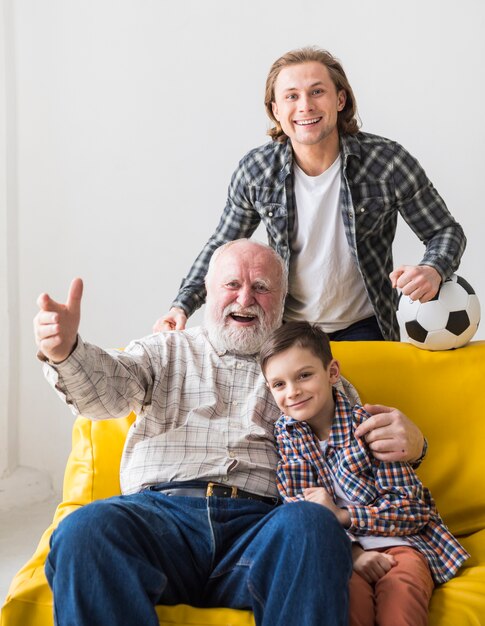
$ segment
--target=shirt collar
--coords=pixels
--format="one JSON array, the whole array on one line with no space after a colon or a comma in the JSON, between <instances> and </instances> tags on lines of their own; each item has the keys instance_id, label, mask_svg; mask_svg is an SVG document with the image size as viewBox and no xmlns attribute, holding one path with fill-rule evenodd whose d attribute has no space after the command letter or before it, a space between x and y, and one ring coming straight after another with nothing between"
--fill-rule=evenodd
<instances>
[{"instance_id":1,"label":"shirt collar","mask_svg":"<svg viewBox=\"0 0 485 626\"><path fill-rule=\"evenodd\" d=\"M280 161L281 167L279 171L279 180L282 184L288 176L292 173L293 159L293 151L289 139L287 139L282 142L275 142L277 145L277 153Z\"/></svg>"},{"instance_id":2,"label":"shirt collar","mask_svg":"<svg viewBox=\"0 0 485 626\"><path fill-rule=\"evenodd\" d=\"M342 134L339 136L340 144L340 150L342 157L343 164L346 166L348 157L350 156L354 156L359 159L361 159L362 152L360 143L356 135L351 135L347 134L343 135Z\"/></svg>"},{"instance_id":3,"label":"shirt collar","mask_svg":"<svg viewBox=\"0 0 485 626\"><path fill-rule=\"evenodd\" d=\"M347 166L347 160L349 156L354 156L359 159L361 159L361 145L356 135L342 134L339 136L341 157L344 166ZM294 154L289 139L282 142L277 142L280 148L279 153L281 162L280 177L280 181L283 182L292 171Z\"/></svg>"}]
</instances>

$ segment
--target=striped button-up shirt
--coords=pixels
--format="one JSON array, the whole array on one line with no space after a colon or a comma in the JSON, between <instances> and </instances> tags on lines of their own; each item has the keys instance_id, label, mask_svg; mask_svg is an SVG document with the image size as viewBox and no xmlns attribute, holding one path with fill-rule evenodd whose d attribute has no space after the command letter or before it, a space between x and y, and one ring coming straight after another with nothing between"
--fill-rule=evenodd
<instances>
[{"instance_id":1,"label":"striped button-up shirt","mask_svg":"<svg viewBox=\"0 0 485 626\"><path fill-rule=\"evenodd\" d=\"M274 425L279 413L268 390L255 357L216 352L203 328L198 327L181 332L160 333L131 343L125 351L105 350L78 339L77 349L63 362L56 365L45 364L45 376L76 414L95 419L123 417L133 411L138 415L128 434L121 462L120 480L123 493L130 494L160 482L202 480L228 484L261 495L277 496L275 473L277 457L274 440ZM346 382L345 393L351 396L356 391Z\"/></svg>"},{"instance_id":2,"label":"striped button-up shirt","mask_svg":"<svg viewBox=\"0 0 485 626\"><path fill-rule=\"evenodd\" d=\"M353 409L341 393L335 392L336 410L326 450L322 451L318 440L308 425L286 416L280 417L275 426L275 434L279 456L277 473L278 489L283 499L290 502L304 498L303 489L310 487L323 487L336 499L333 480L337 482L352 504L347 506L352 522L347 530L352 539L362 535L403 536L427 558L435 583L443 583L452 577L469 555L448 530L438 512L429 490L424 487L409 464L398 462L380 462L371 455L365 441L354 436L354 429L370 415L360 406L356 404Z\"/></svg>"},{"instance_id":3,"label":"striped button-up shirt","mask_svg":"<svg viewBox=\"0 0 485 626\"><path fill-rule=\"evenodd\" d=\"M392 245L399 213L427 247L420 263L434 267L444 280L458 267L466 242L462 228L453 218L417 160L397 143L381 137L361 132L354 136L340 136L340 151L342 163L342 178L340 207L348 244L363 277L365 288L378 320L383 336L390 340L399 340L399 326L396 318L397 294L390 284L389 273L393 270ZM216 248L228 241L251 236L262 220L266 230L269 244L279 253L289 267L291 250L290 245L294 228L296 207L294 195L293 156L290 142L269 142L251 151L241 160L229 186L227 203L217 228L190 269L173 304L190 314L205 301L204 280L210 258ZM418 264L412 259L408 259L408 264Z\"/></svg>"}]
</instances>

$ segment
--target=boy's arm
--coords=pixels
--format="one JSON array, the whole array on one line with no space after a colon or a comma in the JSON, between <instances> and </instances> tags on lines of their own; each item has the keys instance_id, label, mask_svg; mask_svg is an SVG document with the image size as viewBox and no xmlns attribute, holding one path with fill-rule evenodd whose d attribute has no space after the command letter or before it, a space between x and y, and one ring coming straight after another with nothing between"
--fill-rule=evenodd
<instances>
[{"instance_id":1,"label":"boy's arm","mask_svg":"<svg viewBox=\"0 0 485 626\"><path fill-rule=\"evenodd\" d=\"M408 464L400 463L380 463L375 461L373 466L378 466L374 474L377 491L377 495L371 505L352 504L347 506L351 522L348 531L356 535L369 535L376 534L387 536L416 534L429 522L433 506L429 492L423 488L413 471ZM393 484L392 478L400 475L399 485Z\"/></svg>"},{"instance_id":2,"label":"boy's arm","mask_svg":"<svg viewBox=\"0 0 485 626\"><path fill-rule=\"evenodd\" d=\"M348 504L347 509L350 516L351 524L348 530L355 535L377 534L387 536L415 534L429 522L431 514L436 512L432 498L428 490L424 488L414 471L408 463L379 461L373 457L364 439L357 439L359 449L357 455L361 458L353 463L360 466L355 468L360 474L363 481L374 483L376 494L371 504ZM365 422L369 415L360 407L354 407L353 413L355 425Z\"/></svg>"},{"instance_id":3,"label":"boy's arm","mask_svg":"<svg viewBox=\"0 0 485 626\"><path fill-rule=\"evenodd\" d=\"M277 480L277 487L280 495L285 502L305 500L303 489L314 486L318 485L314 477L311 464L306 460L294 444L286 430L283 422L284 418L277 421L275 425L275 437L276 445L279 457L276 474Z\"/></svg>"}]
</instances>

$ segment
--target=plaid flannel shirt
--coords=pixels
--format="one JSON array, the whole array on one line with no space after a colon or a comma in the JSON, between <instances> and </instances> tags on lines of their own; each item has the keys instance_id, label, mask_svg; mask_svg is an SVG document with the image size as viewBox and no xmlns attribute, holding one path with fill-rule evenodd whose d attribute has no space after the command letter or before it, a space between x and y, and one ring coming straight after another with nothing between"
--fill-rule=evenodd
<instances>
[{"instance_id":1,"label":"plaid flannel shirt","mask_svg":"<svg viewBox=\"0 0 485 626\"><path fill-rule=\"evenodd\" d=\"M353 409L343 395L335 390L336 409L326 451L322 452L318 440L308 425L283 415L275 424L275 435L279 456L277 475L278 489L282 498L288 502L304 499L303 490L309 487L323 487L335 498L333 479L337 481L347 497L353 504L346 507L350 513L351 524L347 531L354 540L360 535L403 536L427 558L435 583L443 583L452 577L469 555L448 530L438 512L429 490L424 487L409 464L398 462L380 462L371 455L363 439L357 439L354 435L354 429L370 415L358 404Z\"/></svg>"},{"instance_id":2,"label":"plaid flannel shirt","mask_svg":"<svg viewBox=\"0 0 485 626\"><path fill-rule=\"evenodd\" d=\"M347 135L339 137L342 162L341 212L349 247L362 275L368 296L376 314L383 336L389 340L399 340L399 328L395 313L397 305L397 294L390 284L389 273L393 270L392 247L399 212L426 247L425 254L419 263L434 267L444 279L451 275L458 267L466 242L462 228L453 218L417 160L395 141L361 132L354 136ZM188 273L172 306L179 306L189 315L205 301L204 280L209 261L215 249L228 241L251 236L262 220L267 232L268 242L284 259L288 268L291 254L290 244L294 226L296 209L292 168L293 155L290 142L269 142L251 151L240 161L229 186L227 203L215 232L208 241Z\"/></svg>"}]
</instances>

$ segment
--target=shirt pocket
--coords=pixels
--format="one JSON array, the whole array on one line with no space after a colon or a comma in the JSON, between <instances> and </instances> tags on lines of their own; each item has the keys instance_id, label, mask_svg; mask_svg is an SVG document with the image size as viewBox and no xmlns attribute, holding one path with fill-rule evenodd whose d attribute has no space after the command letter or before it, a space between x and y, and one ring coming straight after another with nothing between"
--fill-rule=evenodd
<instances>
[{"instance_id":1,"label":"shirt pocket","mask_svg":"<svg viewBox=\"0 0 485 626\"><path fill-rule=\"evenodd\" d=\"M286 207L276 203L264 203L256 200L255 207L266 229L268 237L268 242L278 250L281 246L281 245L286 243L287 223L287 214Z\"/></svg>"},{"instance_id":2,"label":"shirt pocket","mask_svg":"<svg viewBox=\"0 0 485 626\"><path fill-rule=\"evenodd\" d=\"M391 185L385 182L363 183L359 185L354 185L351 189L355 220L355 227L360 239L373 236L373 237L387 229L390 222L397 220L397 213Z\"/></svg>"},{"instance_id":3,"label":"shirt pocket","mask_svg":"<svg viewBox=\"0 0 485 626\"><path fill-rule=\"evenodd\" d=\"M253 201L255 209L258 213L266 229L270 245L279 249L282 244L286 244L288 217L283 188L279 187L274 187L254 186L252 189Z\"/></svg>"}]
</instances>

